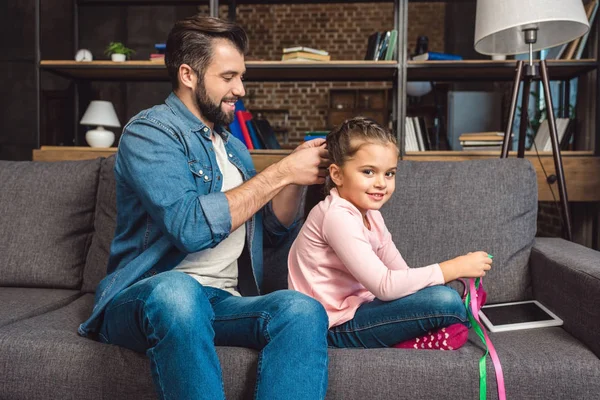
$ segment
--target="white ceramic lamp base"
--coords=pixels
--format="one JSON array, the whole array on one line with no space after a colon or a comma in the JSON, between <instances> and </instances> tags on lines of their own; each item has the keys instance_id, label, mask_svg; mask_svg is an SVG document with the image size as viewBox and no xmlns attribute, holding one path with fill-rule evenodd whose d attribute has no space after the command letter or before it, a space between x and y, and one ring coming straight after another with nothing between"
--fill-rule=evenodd
<instances>
[{"instance_id":1,"label":"white ceramic lamp base","mask_svg":"<svg viewBox=\"0 0 600 400\"><path fill-rule=\"evenodd\" d=\"M114 133L105 129L101 126L98 126L96 129L90 130L85 134L86 141L90 147L108 148L114 143L115 137Z\"/></svg>"}]
</instances>

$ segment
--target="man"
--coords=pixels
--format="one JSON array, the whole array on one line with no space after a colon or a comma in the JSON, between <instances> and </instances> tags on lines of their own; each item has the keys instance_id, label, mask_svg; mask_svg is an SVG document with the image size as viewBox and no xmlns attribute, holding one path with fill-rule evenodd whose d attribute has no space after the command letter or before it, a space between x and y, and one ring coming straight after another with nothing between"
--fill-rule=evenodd
<instances>
[{"instance_id":1,"label":"man","mask_svg":"<svg viewBox=\"0 0 600 400\"><path fill-rule=\"evenodd\" d=\"M141 112L124 127L114 168L117 185L117 226L109 260L108 275L98 286L92 316L78 328L81 335L97 334L100 341L147 353L156 390L161 399L224 399L224 393L220 365L214 345L248 347L260 350L255 397L259 399L323 399L327 388L327 316L319 303L301 293L284 290L259 297L262 274L263 232L267 244L277 244L295 225L299 206L301 185L323 183L328 159L322 140L302 144L290 155L257 175L247 149L224 129L233 119L234 103L245 94L242 80L245 70L244 55L247 51L247 36L239 25L214 18L195 16L176 23L168 38L165 60L174 90L163 104Z\"/></svg>"}]
</instances>

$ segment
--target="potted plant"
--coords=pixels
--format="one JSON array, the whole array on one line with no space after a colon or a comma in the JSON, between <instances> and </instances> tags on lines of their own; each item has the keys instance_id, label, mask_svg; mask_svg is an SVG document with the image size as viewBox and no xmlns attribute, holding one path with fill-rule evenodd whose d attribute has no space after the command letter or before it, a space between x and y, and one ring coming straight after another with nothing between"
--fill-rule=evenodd
<instances>
[{"instance_id":1,"label":"potted plant","mask_svg":"<svg viewBox=\"0 0 600 400\"><path fill-rule=\"evenodd\" d=\"M119 42L110 42L108 46L106 47L105 52L106 56L111 56L112 61L118 62L122 62L126 60L126 58L130 56L135 53L135 51L126 47L123 43Z\"/></svg>"}]
</instances>

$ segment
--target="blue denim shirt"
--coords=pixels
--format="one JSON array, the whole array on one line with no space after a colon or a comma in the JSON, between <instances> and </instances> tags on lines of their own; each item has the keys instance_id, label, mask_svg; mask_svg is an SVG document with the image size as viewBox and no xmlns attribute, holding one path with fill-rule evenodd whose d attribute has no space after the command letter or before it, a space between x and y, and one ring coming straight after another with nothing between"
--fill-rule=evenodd
<instances>
[{"instance_id":1,"label":"blue denim shirt","mask_svg":"<svg viewBox=\"0 0 600 400\"><path fill-rule=\"evenodd\" d=\"M214 247L228 236L231 230L231 216L227 199L222 191L223 177L217 163L210 131L180 100L175 94L171 93L164 103L143 111L131 119L124 128L120 141L114 169L116 182L117 204L117 226L111 246L106 276L96 288L95 302L91 317L79 326L79 335L86 336L99 330L104 308L116 294L140 280L176 267L187 254ZM246 244L239 263L239 290L244 295L261 294L263 262L263 232L267 244L277 245L294 226L286 227L275 217L270 202L246 223ZM241 172L244 180L248 180L256 174L250 154L242 142L220 127L215 127L215 134L221 134L230 160Z\"/></svg>"}]
</instances>

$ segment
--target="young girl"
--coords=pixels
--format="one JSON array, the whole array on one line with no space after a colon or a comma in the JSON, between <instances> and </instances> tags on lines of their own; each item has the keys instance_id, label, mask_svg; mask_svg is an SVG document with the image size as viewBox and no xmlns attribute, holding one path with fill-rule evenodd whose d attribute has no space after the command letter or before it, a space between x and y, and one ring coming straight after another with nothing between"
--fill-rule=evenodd
<instances>
[{"instance_id":1,"label":"young girl","mask_svg":"<svg viewBox=\"0 0 600 400\"><path fill-rule=\"evenodd\" d=\"M394 192L398 155L395 136L371 120L359 117L346 121L327 135L327 146L330 158L330 194L312 209L289 253L289 287L313 297L322 303L329 316L328 342L330 346L374 348L383 347L456 349L466 342L468 321L465 307L458 293L443 284L461 277L482 277L491 267L491 258L483 251L474 252L440 263L418 268L409 268L396 247L379 211Z\"/></svg>"}]
</instances>

